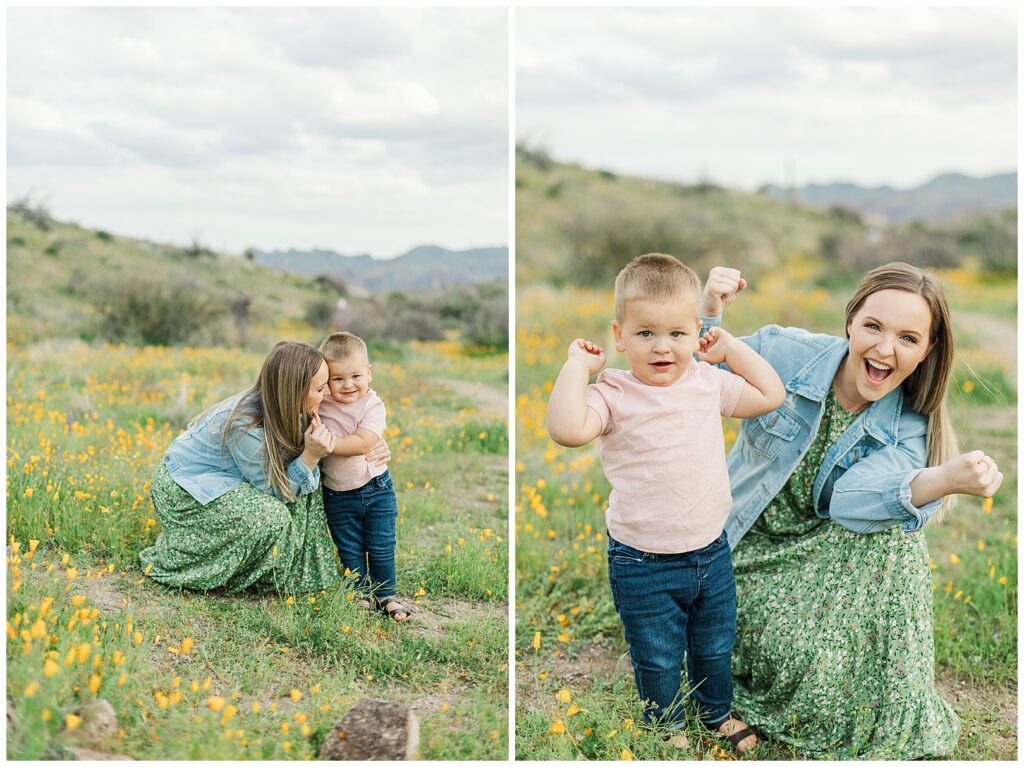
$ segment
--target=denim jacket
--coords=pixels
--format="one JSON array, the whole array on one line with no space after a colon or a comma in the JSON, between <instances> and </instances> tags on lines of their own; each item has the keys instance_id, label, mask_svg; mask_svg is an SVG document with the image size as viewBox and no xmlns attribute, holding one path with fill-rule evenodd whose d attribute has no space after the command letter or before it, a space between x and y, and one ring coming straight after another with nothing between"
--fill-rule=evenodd
<instances>
[{"instance_id":1,"label":"denim jacket","mask_svg":"<svg viewBox=\"0 0 1024 767\"><path fill-rule=\"evenodd\" d=\"M786 388L786 399L778 409L743 422L739 437L727 459L734 506L724 526L733 549L792 475L816 435L828 393L838 367L848 353L848 340L770 324L742 340L768 361L778 373ZM910 483L926 465L927 418L905 406L902 388L898 388L866 408L827 451L813 483L812 498L815 513L857 533L873 533L900 524L907 533L921 528L940 507L939 499L918 508L911 504ZM720 324L720 317L702 317L705 329Z\"/></svg>"},{"instance_id":2,"label":"denim jacket","mask_svg":"<svg viewBox=\"0 0 1024 767\"><path fill-rule=\"evenodd\" d=\"M164 460L172 479L204 506L240 484L248 483L259 490L277 497L281 496L269 485L264 463L266 452L263 428L254 427L236 429L226 440L222 440L222 428L233 407L242 394L227 400L205 418L177 437L166 453ZM309 468L299 457L288 465L286 472L292 493L296 496L312 493L318 488L320 480L319 467Z\"/></svg>"}]
</instances>

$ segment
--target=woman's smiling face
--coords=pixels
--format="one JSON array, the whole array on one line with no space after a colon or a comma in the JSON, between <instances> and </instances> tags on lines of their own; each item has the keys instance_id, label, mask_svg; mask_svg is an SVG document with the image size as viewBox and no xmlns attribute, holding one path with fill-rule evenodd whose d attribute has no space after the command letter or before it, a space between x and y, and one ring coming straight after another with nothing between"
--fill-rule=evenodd
<instances>
[{"instance_id":1,"label":"woman's smiling face","mask_svg":"<svg viewBox=\"0 0 1024 767\"><path fill-rule=\"evenodd\" d=\"M845 406L854 410L860 410L894 390L913 372L930 351L931 312L925 299L917 294L895 289L885 289L869 295L851 320L847 328L850 344L849 353L836 378L836 385Z\"/></svg>"},{"instance_id":2,"label":"woman's smiling face","mask_svg":"<svg viewBox=\"0 0 1024 767\"><path fill-rule=\"evenodd\" d=\"M304 409L307 416L311 416L316 413L324 397L328 391L328 366L326 362L322 362L321 366L311 380L309 389L306 400Z\"/></svg>"}]
</instances>

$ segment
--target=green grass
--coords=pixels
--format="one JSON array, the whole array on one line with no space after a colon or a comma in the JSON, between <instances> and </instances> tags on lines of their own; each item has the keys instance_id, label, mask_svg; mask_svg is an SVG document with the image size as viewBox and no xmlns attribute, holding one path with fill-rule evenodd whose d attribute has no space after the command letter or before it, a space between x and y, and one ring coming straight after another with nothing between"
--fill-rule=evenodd
<instances>
[{"instance_id":1,"label":"green grass","mask_svg":"<svg viewBox=\"0 0 1024 767\"><path fill-rule=\"evenodd\" d=\"M673 754L656 732L635 729L642 715L628 662L619 660L627 648L607 587L604 511L610 488L602 474L595 445L574 451L552 444L543 426L547 396L571 340L579 335L607 344L612 292L521 285L517 293L516 504L516 752L519 759L618 759L625 748L637 759L724 758L732 751L721 752L691 721L689 751ZM995 458L1007 477L987 513L980 498L962 497L958 510L925 531L933 567L936 678L961 720L961 735L954 759L1012 759L1016 757L1017 577L1016 389L1003 369L1007 362L987 337L958 335L960 355L949 401L963 450L983 449ZM783 275L752 286L727 312L727 327L742 335L772 321L839 335L846 292L807 288ZM987 303L996 316L1013 316L1014 292L1000 288L989 293ZM769 742L748 758L788 760L800 758L787 746ZM622 367L626 362L612 351L609 366ZM958 700L948 691L964 689ZM564 688L570 700L555 697Z\"/></svg>"},{"instance_id":2,"label":"green grass","mask_svg":"<svg viewBox=\"0 0 1024 767\"><path fill-rule=\"evenodd\" d=\"M388 405L392 465L399 505L397 564L400 598L418 608L414 622L399 624L358 608L348 587L309 595L263 597L203 595L168 590L145 580L136 554L159 535L147 488L158 458L191 416L251 383L262 359L258 354L226 349L157 349L45 343L8 348L8 541L17 545L8 557L8 710L20 724L8 729L8 756L17 759L57 758L82 740L86 727L66 729L67 716L98 697L113 704L121 733L94 748L140 759L313 759L326 731L360 697L376 697L411 704L421 720L420 757L434 759L504 759L508 751L507 648L507 422L475 407L473 401L433 377L457 369L466 380L492 380L505 355L458 357L452 347L414 344L376 360L374 386ZM90 644L87 662L63 665L69 648ZM52 597L51 615L33 637L41 601ZM48 652L55 652L59 668L51 677L43 674ZM97 610L92 618L71 621L77 610ZM226 717L211 695L237 709ZM443 357L440 374L430 364ZM71 597L85 598L73 609Z\"/></svg>"}]
</instances>

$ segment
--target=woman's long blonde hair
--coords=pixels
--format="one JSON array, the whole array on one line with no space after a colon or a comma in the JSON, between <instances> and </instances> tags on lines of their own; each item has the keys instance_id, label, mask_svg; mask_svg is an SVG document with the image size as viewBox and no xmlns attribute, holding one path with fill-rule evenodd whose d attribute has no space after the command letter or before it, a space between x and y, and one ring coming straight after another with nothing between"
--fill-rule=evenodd
<instances>
[{"instance_id":1,"label":"woman's long blonde hair","mask_svg":"<svg viewBox=\"0 0 1024 767\"><path fill-rule=\"evenodd\" d=\"M862 278L846 308L845 319L847 339L850 323L869 295L892 288L921 296L929 306L931 317L929 341L933 346L912 374L903 381L902 387L909 406L915 411L928 417L926 466L937 466L958 454L958 445L948 409L947 390L954 363L954 343L949 310L941 282L933 275L905 262L892 262L873 269ZM942 500L939 518L955 507L956 495L947 495Z\"/></svg>"},{"instance_id":2,"label":"woman's long blonde hair","mask_svg":"<svg viewBox=\"0 0 1024 767\"><path fill-rule=\"evenodd\" d=\"M325 360L318 350L305 342L283 341L275 345L265 359L256 382L239 397L224 424L223 439L227 440L235 428L256 427L264 429L265 448L264 465L270 486L286 501L294 500L286 473L287 466L301 454L304 444L304 428L308 414L304 410L311 382ZM216 405L192 421L189 427L202 420L220 405Z\"/></svg>"}]
</instances>

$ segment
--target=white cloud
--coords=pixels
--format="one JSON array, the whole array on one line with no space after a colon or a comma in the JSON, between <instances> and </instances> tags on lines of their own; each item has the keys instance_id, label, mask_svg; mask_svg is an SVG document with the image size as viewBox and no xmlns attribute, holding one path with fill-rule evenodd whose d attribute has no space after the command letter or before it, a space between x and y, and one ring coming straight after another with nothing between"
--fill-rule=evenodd
<instances>
[{"instance_id":1,"label":"white cloud","mask_svg":"<svg viewBox=\"0 0 1024 767\"><path fill-rule=\"evenodd\" d=\"M268 9L183 8L17 9L8 11L8 195L34 189L49 194L55 214L114 231L185 241L200 229L207 244L230 249L288 247L310 242L344 251L392 255L426 241L457 248L507 241L507 12L503 9Z\"/></svg>"},{"instance_id":2,"label":"white cloud","mask_svg":"<svg viewBox=\"0 0 1024 767\"><path fill-rule=\"evenodd\" d=\"M782 182L787 163L795 163L799 182L843 180L912 186L951 168L982 175L1016 168L1016 11L1009 8L704 8L678 9L520 9L517 13L517 129L520 137L541 143L556 156L621 171L687 180L705 175L724 183L751 188L768 181Z\"/></svg>"}]
</instances>

